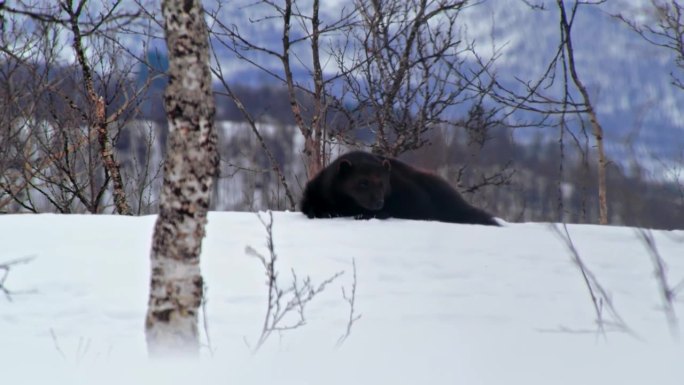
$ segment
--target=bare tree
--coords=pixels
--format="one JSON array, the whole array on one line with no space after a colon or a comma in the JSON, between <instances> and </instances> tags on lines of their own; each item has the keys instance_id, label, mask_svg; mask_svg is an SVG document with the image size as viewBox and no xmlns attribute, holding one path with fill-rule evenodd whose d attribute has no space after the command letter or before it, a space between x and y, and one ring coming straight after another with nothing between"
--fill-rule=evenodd
<instances>
[{"instance_id":1,"label":"bare tree","mask_svg":"<svg viewBox=\"0 0 684 385\"><path fill-rule=\"evenodd\" d=\"M202 240L204 236L212 187L218 168L217 137L214 127L215 104L212 94L208 34L200 1L164 0L161 5L169 57L169 82L164 96L170 133L168 152L164 168L164 180L161 196L160 212L155 225L151 254L151 287L145 328L149 353L154 356L169 354L197 355L199 351L198 314L203 295L203 281L199 265Z\"/></svg>"},{"instance_id":2,"label":"bare tree","mask_svg":"<svg viewBox=\"0 0 684 385\"><path fill-rule=\"evenodd\" d=\"M444 128L463 129L462 120L452 116L481 104L483 92L473 87L473 82L485 73L485 68L467 65L466 57L471 54L474 45L466 43L461 33L459 16L467 2L432 0L386 1L358 0L348 7L336 10L322 10L318 1L286 0L282 2L259 1L245 5L255 16L249 20L261 30L266 29L280 34L281 40L279 44L260 41L249 33L249 26L229 26L221 21L222 2L210 14L215 48L226 48L248 63L284 85L287 90L294 122L304 137L304 151L307 176L311 179L328 161L330 151L339 145L365 148L369 143L356 137L359 132L372 131L373 137L372 150L382 155L395 156L421 147L430 142L430 132ZM233 99L251 123L252 118L245 114L245 109L224 81L227 96ZM214 72L219 78L223 78L218 60ZM276 67L268 58L275 59L280 65ZM260 136L253 123L253 131Z\"/></svg>"},{"instance_id":3,"label":"bare tree","mask_svg":"<svg viewBox=\"0 0 684 385\"><path fill-rule=\"evenodd\" d=\"M55 4L43 5L28 1L18 1L10 6L1 3L4 13L0 50L6 55L0 79L4 86L1 96L4 112L3 126L7 128L0 136L0 144L4 153L2 177L0 181L0 208L11 203L24 210L32 212L42 211L47 206L59 212L87 211L95 213L104 212L109 194L113 197L115 211L121 214L131 214L119 163L114 154L114 144L121 128L132 118L141 93L147 85L137 88L127 80L133 65L121 58L123 50L112 42L116 41L117 27L122 24L134 24L138 12L123 8L121 0L93 9L88 8L86 0L67 0ZM65 46L60 36L68 33L76 60L66 66L60 52Z\"/></svg>"},{"instance_id":4,"label":"bare tree","mask_svg":"<svg viewBox=\"0 0 684 385\"><path fill-rule=\"evenodd\" d=\"M249 21L256 24L276 25L280 29L281 37L279 46L267 46L234 25L226 25L221 20L223 2L219 1L215 11L209 12L212 23L212 34L218 45L232 51L241 59L260 69L273 78L285 85L294 121L304 139L303 155L308 177L313 177L327 162L326 143L329 106L340 102L331 96L329 89L339 75L325 76L323 69L321 48L323 36L334 36L349 28L354 12L342 10L339 18L325 24L321 23L320 0L314 0L310 3L294 0L285 0L281 3L262 0L249 4L259 16ZM294 73L293 63L305 67L310 76L312 86L308 86L297 81ZM279 69L266 66L254 55L263 55L277 60L281 64ZM226 87L226 95L240 104L233 93ZM309 56L308 58L302 57L304 51ZM220 68L214 70L220 75Z\"/></svg>"},{"instance_id":5,"label":"bare tree","mask_svg":"<svg viewBox=\"0 0 684 385\"><path fill-rule=\"evenodd\" d=\"M76 6L72 0L68 0L59 5L68 14L68 24L73 35L73 46L79 64L81 68L84 84L88 98L88 102L93 122L93 129L96 133L100 149L100 155L104 164L105 178L112 180L115 206L118 213L130 215L131 213L127 200L118 162L115 159L109 133L104 98L96 92L93 77L91 66L86 56L83 44L84 35L88 33L81 31L79 20L87 0L80 0ZM120 0L113 5L113 9L120 4Z\"/></svg>"},{"instance_id":6,"label":"bare tree","mask_svg":"<svg viewBox=\"0 0 684 385\"><path fill-rule=\"evenodd\" d=\"M684 80L682 77L684 74L684 3L679 0L650 0L651 7L645 11L652 11L652 17L649 21L643 22L638 22L624 15L616 15L616 17L623 21L644 39L654 45L668 50L674 54L677 67L679 68L680 74L671 73L672 81L675 86L684 90Z\"/></svg>"},{"instance_id":7,"label":"bare tree","mask_svg":"<svg viewBox=\"0 0 684 385\"><path fill-rule=\"evenodd\" d=\"M268 221L262 218L260 214L256 214L267 232L267 245L268 253L267 257L248 245L245 250L247 254L256 258L261 262L265 269L266 277L266 284L268 288L268 298L265 316L260 336L251 352L257 353L273 332L282 332L299 328L306 324L305 310L307 305L331 283L343 274L343 271L337 272L316 286L308 276L303 279L299 279L295 271L291 269L292 281L289 286L283 286L278 277L278 270L276 264L278 259L273 238L273 217L272 212L268 210ZM354 282L354 295L355 291L355 280ZM350 321L350 328L353 321Z\"/></svg>"},{"instance_id":8,"label":"bare tree","mask_svg":"<svg viewBox=\"0 0 684 385\"><path fill-rule=\"evenodd\" d=\"M467 102L476 103L481 92L473 92L472 82L484 72L483 68L466 68L465 59L472 46L463 41L459 28L459 16L467 1L416 0L395 1L357 0L356 7L360 19L353 30L352 53L345 46L334 53L342 69L345 88L356 106L351 119L354 127L371 129L376 136L372 148L375 153L390 156L397 156L407 151L418 149L429 142L427 133L434 129L457 125L448 115L454 113L454 107L458 105L469 107Z\"/></svg>"},{"instance_id":9,"label":"bare tree","mask_svg":"<svg viewBox=\"0 0 684 385\"><path fill-rule=\"evenodd\" d=\"M585 110L590 122L596 146L598 162L598 186L599 208L599 224L608 224L608 217L606 173L607 161L604 147L603 136L603 129L600 123L586 87L581 80L576 70L571 33L572 24L576 15L580 2L576 0L571 9L570 19L568 17L565 5L563 0L556 0L560 13L561 41L566 54L567 67L569 71L572 81L581 95L582 99L581 105Z\"/></svg>"},{"instance_id":10,"label":"bare tree","mask_svg":"<svg viewBox=\"0 0 684 385\"><path fill-rule=\"evenodd\" d=\"M607 167L609 162L606 156L604 146L604 133L588 91L577 70L575 63L575 49L572 38L572 28L577 17L580 7L603 4L606 0L586 1L577 1L568 7L563 0L556 0L556 5L559 12L559 30L560 40L555 54L540 77L532 81L517 79L517 83L524 91L518 91L500 82L486 63L481 65L489 75L490 81L478 86L496 101L511 108L504 116L508 116L517 111L529 112L538 117L524 125L540 127L553 126L559 127L560 161L560 174L558 189L562 189L565 136L569 135L579 150L584 151L581 139L572 131L570 119L577 116L582 134L586 129L584 118L588 119L596 150L599 217L599 223L606 225L609 221L607 190ZM548 11L544 4L535 4L522 0L535 11ZM559 192L559 220L563 220L562 196ZM589 154L583 153L583 157L589 158ZM577 101L576 93L580 93Z\"/></svg>"}]
</instances>

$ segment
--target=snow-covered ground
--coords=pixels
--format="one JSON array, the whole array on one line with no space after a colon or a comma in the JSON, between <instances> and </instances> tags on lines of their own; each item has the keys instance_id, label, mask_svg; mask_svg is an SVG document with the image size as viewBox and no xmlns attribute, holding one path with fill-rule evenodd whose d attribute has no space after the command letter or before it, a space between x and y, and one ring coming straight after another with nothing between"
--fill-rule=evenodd
<instances>
[{"instance_id":1,"label":"snow-covered ground","mask_svg":"<svg viewBox=\"0 0 684 385\"><path fill-rule=\"evenodd\" d=\"M399 220L309 220L299 213L274 213L274 237L280 281L287 286L293 268L300 280L309 275L315 286L339 271L345 272L306 306L306 326L271 336L255 355L250 352L259 337L266 308L265 271L259 260L244 252L247 245L265 254L266 231L254 213L211 213L201 263L208 290L206 312L211 348L204 348L199 362L171 364L147 361L143 327L148 290L149 248L154 217L34 215L0 215L0 262L34 255L34 261L12 267L4 286L13 292L10 301L0 293L0 384L525 384L684 384L684 349L670 333L650 255L633 228L569 225L568 230L584 262L610 296L616 310L635 335L607 326L606 336L598 335L595 311L583 278L561 238L546 224L508 224L501 228ZM671 287L684 280L684 231L653 231L657 247L668 267L667 277ZM356 263L357 281L355 311L362 316L353 326L349 338L338 348L335 343L345 331L350 312L341 289L349 296L353 282L352 259ZM675 301L675 311L684 315L684 305ZM607 322L614 320L604 305L603 316Z\"/></svg>"}]
</instances>

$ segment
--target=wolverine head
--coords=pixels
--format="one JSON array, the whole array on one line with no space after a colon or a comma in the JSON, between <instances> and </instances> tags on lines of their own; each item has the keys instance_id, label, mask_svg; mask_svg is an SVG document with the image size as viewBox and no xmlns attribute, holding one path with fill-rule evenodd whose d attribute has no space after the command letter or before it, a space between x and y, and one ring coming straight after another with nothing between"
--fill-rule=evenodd
<instances>
[{"instance_id":1,"label":"wolverine head","mask_svg":"<svg viewBox=\"0 0 684 385\"><path fill-rule=\"evenodd\" d=\"M382 209L384 205L384 199L389 194L390 188L390 175L391 165L388 160L377 157L373 155L364 153L363 155L351 156L340 160L337 166L338 181L340 182L340 187L345 195L350 198L359 206L364 209L372 211L377 211Z\"/></svg>"}]
</instances>

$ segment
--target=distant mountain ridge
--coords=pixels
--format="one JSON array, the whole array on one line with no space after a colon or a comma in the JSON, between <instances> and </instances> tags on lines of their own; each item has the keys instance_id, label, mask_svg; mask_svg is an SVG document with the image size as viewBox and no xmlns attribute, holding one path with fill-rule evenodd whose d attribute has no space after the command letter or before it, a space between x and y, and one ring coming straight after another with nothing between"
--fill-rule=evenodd
<instances>
[{"instance_id":1,"label":"distant mountain ridge","mask_svg":"<svg viewBox=\"0 0 684 385\"><path fill-rule=\"evenodd\" d=\"M684 152L684 100L684 91L672 86L670 73L677 70L671 53L650 45L612 15L619 13L644 18L642 9L649 2L639 0L635 1L613 1L597 6L581 6L573 29L573 37L577 67L580 76L588 88L605 130L608 147L613 156L626 157L626 142L640 155L675 159ZM510 85L516 84L516 77L532 81L538 78L546 68L556 49L559 39L558 12L553 1L535 1L531 3L543 4L546 10L534 10L522 1L489 0L465 9L460 20L464 22L463 32L468 39L475 41L480 55L491 55L492 45L502 49L495 66L500 80ZM260 44L278 49L281 37L280 20L251 22L262 15L257 7L242 7L238 6L225 14L225 24L234 24L251 38L257 39ZM253 85L276 84L274 79L258 69L238 60L232 53L222 50L219 59L227 71L228 81L234 84ZM322 9L324 21L334 19L343 2L332 2ZM302 83L309 81L307 68L293 59L295 78ZM280 71L280 64L273 57L255 56L261 65ZM306 60L306 52L299 52L299 58Z\"/></svg>"},{"instance_id":2,"label":"distant mountain ridge","mask_svg":"<svg viewBox=\"0 0 684 385\"><path fill-rule=\"evenodd\" d=\"M645 18L643 11L649 2L636 0L632 1L612 1L600 6L581 6L572 30L576 63L579 75L589 90L603 126L607 132L607 142L613 146L632 137L638 138L633 144L640 150L651 151L664 156L676 156L684 151L684 92L671 84L670 73L677 71L672 53L648 43L612 15L621 13L631 18ZM525 79L535 79L545 70L559 42L559 16L554 4L544 1L547 11L533 11L521 1L508 1L504 10L499 1L490 1L467 10L474 15L469 24L488 18L495 21L494 38L498 47L507 44L497 62L497 68L502 77L511 79L515 76ZM491 45L491 38L480 28L477 40L482 39Z\"/></svg>"}]
</instances>

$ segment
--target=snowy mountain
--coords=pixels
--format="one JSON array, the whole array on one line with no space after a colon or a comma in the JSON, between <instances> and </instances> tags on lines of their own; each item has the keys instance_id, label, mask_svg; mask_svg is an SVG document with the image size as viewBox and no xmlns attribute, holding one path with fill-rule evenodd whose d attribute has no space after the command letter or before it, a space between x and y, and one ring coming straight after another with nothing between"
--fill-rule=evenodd
<instances>
[{"instance_id":1,"label":"snowy mountain","mask_svg":"<svg viewBox=\"0 0 684 385\"><path fill-rule=\"evenodd\" d=\"M210 213L207 237L203 243L202 269L208 293L201 333L205 346L198 362L165 364L147 360L143 327L149 284L149 253L154 216L136 217L93 215L0 215L0 264L17 258L34 257L28 263L13 265L1 283L8 293L0 292L0 382L8 384L238 384L573 384L682 384L682 347L670 331L650 254L634 228L584 225L568 225L569 234L593 281L592 287L599 300L605 333L600 333L596 312L583 277L563 239L547 223L507 224L500 228L404 220L308 220L300 213L274 213L273 233L279 276L284 288L292 282L295 271L300 283L308 276L316 286L340 271L344 271L306 306L304 326L272 335L255 355L250 352L261 332L268 298L262 262L245 252L246 245L266 254L266 231L254 213ZM652 235L665 265L668 284L682 290L684 231L652 231ZM341 292L350 297L355 281L354 314L359 316L342 346L334 347L347 328L351 308ZM673 301L673 311L680 316L684 310L682 301ZM600 297L599 286L606 291L606 297ZM680 324L670 326L675 334Z\"/></svg>"},{"instance_id":2,"label":"snowy mountain","mask_svg":"<svg viewBox=\"0 0 684 385\"><path fill-rule=\"evenodd\" d=\"M649 44L613 15L621 14L630 19L649 19L644 14L648 1L610 1L600 6L582 6L578 12L572 34L578 73L588 88L607 134L607 143L613 147L621 146L633 136L637 136L634 145L639 150L662 156L682 155L684 145L684 91L672 86L670 73L677 71L671 53ZM546 11L532 10L521 1L507 1L505 8L500 1L489 1L479 6L467 9L473 16L468 25L483 24L490 28L470 27L473 37L483 49L490 46L493 38L496 47L503 47L497 66L503 77L511 80L515 76L524 79L537 79L543 72L553 56L559 41L559 13L555 8L555 2L537 1L531 3L544 3Z\"/></svg>"},{"instance_id":3,"label":"snowy mountain","mask_svg":"<svg viewBox=\"0 0 684 385\"><path fill-rule=\"evenodd\" d=\"M609 149L612 155L622 158L635 155L642 157L681 158L684 147L684 91L671 86L670 72L676 71L672 55L668 52L650 45L613 16L619 14L648 21L647 0L628 1L620 0L607 2L599 6L581 6L573 30L573 35L578 72L589 90L605 130ZM469 41L474 41L479 52L484 56L491 55L492 48L501 49L495 68L500 80L509 85L521 88L515 79L535 80L544 72L556 49L559 41L558 12L555 8L555 2L544 0L526 2L544 6L545 10L534 10L521 0L487 0L466 8L461 18L463 32ZM280 43L281 33L277 19L255 22L266 15L264 9L244 3L222 12L225 24L234 25L259 44L277 49ZM268 75L243 62L238 61L233 54L223 51L220 60L229 71L230 82L260 84L273 81ZM306 82L308 52L299 50L294 72L300 81ZM334 20L346 2L328 2L323 8L324 20ZM254 55L254 60L264 67L280 71L279 63L273 58L265 55ZM328 62L327 70L334 73L334 64Z\"/></svg>"}]
</instances>

